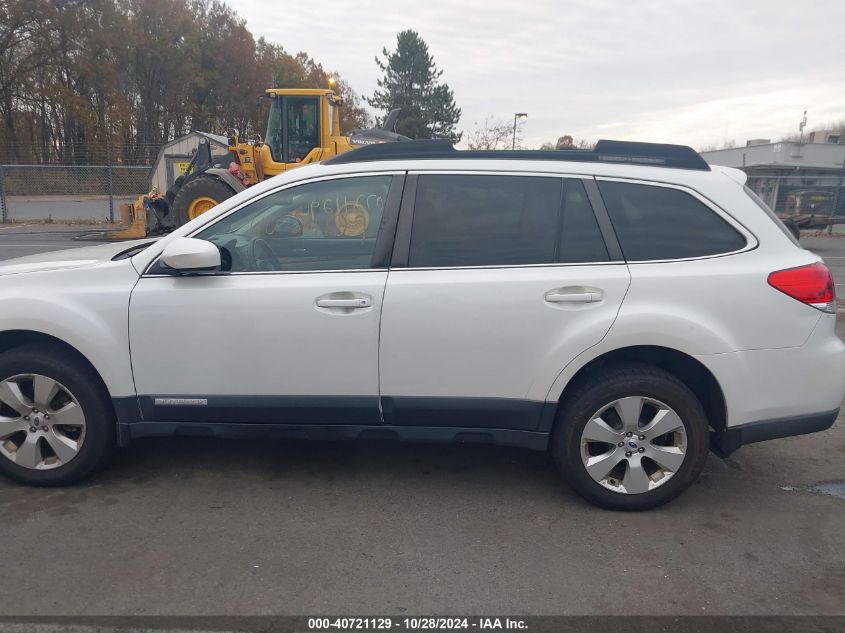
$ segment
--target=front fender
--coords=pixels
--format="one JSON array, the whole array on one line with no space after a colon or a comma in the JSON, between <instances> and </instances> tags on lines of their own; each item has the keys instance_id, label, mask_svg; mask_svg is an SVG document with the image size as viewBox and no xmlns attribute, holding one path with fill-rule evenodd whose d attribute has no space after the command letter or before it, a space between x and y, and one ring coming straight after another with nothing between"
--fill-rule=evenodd
<instances>
[{"instance_id":1,"label":"front fender","mask_svg":"<svg viewBox=\"0 0 845 633\"><path fill-rule=\"evenodd\" d=\"M131 371L128 336L128 313L130 292L138 277L129 259L84 269L72 269L19 274L0 278L0 331L20 330L44 334L63 341L77 350L92 364L103 380L111 397L134 396L135 392Z\"/></svg>"},{"instance_id":2,"label":"front fender","mask_svg":"<svg viewBox=\"0 0 845 633\"><path fill-rule=\"evenodd\" d=\"M211 168L202 173L210 175L220 180L232 189L235 193L239 193L245 190L245 187L242 182L228 171L228 170L220 168Z\"/></svg>"}]
</instances>

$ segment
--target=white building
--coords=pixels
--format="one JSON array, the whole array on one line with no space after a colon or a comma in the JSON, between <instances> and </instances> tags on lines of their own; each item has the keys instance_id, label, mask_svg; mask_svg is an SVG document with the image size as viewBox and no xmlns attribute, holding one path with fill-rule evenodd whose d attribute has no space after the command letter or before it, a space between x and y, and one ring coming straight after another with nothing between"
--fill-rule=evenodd
<instances>
[{"instance_id":1,"label":"white building","mask_svg":"<svg viewBox=\"0 0 845 633\"><path fill-rule=\"evenodd\" d=\"M709 164L740 168L748 174L748 186L778 213L831 213L838 194L837 215L845 215L845 145L831 142L819 143L782 142L772 143L762 143L757 139L746 146L700 153Z\"/></svg>"},{"instance_id":2,"label":"white building","mask_svg":"<svg viewBox=\"0 0 845 633\"><path fill-rule=\"evenodd\" d=\"M226 137L208 133L195 131L165 143L160 149L152 171L152 186L158 189L163 194L174 182L179 175L184 172L193 157L201 139L207 140L211 145L212 155L220 155L228 152L228 142Z\"/></svg>"}]
</instances>

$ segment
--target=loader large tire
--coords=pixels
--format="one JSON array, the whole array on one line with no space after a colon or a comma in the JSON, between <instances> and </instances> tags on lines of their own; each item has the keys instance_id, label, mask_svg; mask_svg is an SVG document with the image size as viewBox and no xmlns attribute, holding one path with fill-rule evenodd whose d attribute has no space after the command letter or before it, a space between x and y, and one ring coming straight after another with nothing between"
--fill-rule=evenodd
<instances>
[{"instance_id":1,"label":"loader large tire","mask_svg":"<svg viewBox=\"0 0 845 633\"><path fill-rule=\"evenodd\" d=\"M176 226L180 226L204 213L223 201L234 195L234 191L226 184L211 176L201 176L187 182L176 194L173 204Z\"/></svg>"}]
</instances>

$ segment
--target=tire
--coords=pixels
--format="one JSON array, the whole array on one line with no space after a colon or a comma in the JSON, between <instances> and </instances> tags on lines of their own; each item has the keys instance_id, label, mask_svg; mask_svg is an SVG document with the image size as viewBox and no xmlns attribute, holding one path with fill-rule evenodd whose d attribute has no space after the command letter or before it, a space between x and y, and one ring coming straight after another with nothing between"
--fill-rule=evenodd
<instances>
[{"instance_id":1,"label":"tire","mask_svg":"<svg viewBox=\"0 0 845 633\"><path fill-rule=\"evenodd\" d=\"M116 448L116 418L111 402L99 377L92 368L70 352L41 344L30 344L12 349L0 355L0 446L0 472L18 482L35 486L63 486L81 481L106 464ZM39 405L33 376L37 377L41 394L49 392L53 397L42 398L48 405ZM35 447L25 457L16 451L26 442ZM27 419L9 403L20 409L40 407L37 414L31 409ZM41 430L33 434L31 425L42 425ZM30 468L21 464L27 462L38 465ZM49 387L50 381L55 381L58 387ZM52 446L57 446L61 451L53 451ZM60 419L69 424L59 424Z\"/></svg>"},{"instance_id":2,"label":"tire","mask_svg":"<svg viewBox=\"0 0 845 633\"><path fill-rule=\"evenodd\" d=\"M650 509L674 499L697 479L705 463L709 449L709 435L706 415L699 401L686 385L664 370L640 363L620 363L597 370L576 383L558 414L550 446L557 467L571 487L586 500L605 509L635 511ZM628 438L620 410L635 411L638 399L641 405L640 416L626 416L640 432ZM664 435L652 434L677 425L675 430ZM615 463L615 468L602 478L602 470ZM657 419L662 420L661 426L648 427ZM663 467L651 459L651 455L664 463ZM584 432L589 422L591 430ZM604 425L597 421L599 414ZM591 441L598 436L602 441Z\"/></svg>"},{"instance_id":3,"label":"tire","mask_svg":"<svg viewBox=\"0 0 845 633\"><path fill-rule=\"evenodd\" d=\"M177 227L182 225L200 215L191 209L193 205L202 200L209 200L217 204L233 196L234 192L229 186L212 176L201 175L184 184L175 195L173 203L174 218ZM209 207L200 212L206 211L213 207ZM204 208L205 204L200 206Z\"/></svg>"}]
</instances>

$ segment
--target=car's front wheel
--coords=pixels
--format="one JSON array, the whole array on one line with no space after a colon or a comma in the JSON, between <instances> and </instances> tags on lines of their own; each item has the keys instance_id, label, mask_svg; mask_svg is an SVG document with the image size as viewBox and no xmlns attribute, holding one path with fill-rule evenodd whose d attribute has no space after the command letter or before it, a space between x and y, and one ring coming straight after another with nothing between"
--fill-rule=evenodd
<instances>
[{"instance_id":1,"label":"car's front wheel","mask_svg":"<svg viewBox=\"0 0 845 633\"><path fill-rule=\"evenodd\" d=\"M613 365L594 372L574 386L559 414L551 448L558 467L569 483L581 496L601 507L618 510L644 510L660 505L676 497L696 480L706 460L709 440L707 419L701 404L689 388L671 374L658 368L636 363Z\"/></svg>"},{"instance_id":2,"label":"car's front wheel","mask_svg":"<svg viewBox=\"0 0 845 633\"><path fill-rule=\"evenodd\" d=\"M83 479L105 462L115 447L115 415L98 378L90 367L65 350L39 345L24 345L0 355L0 472L22 483L44 486L66 485Z\"/></svg>"}]
</instances>

